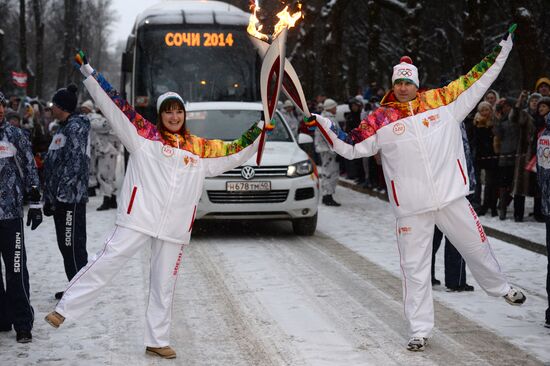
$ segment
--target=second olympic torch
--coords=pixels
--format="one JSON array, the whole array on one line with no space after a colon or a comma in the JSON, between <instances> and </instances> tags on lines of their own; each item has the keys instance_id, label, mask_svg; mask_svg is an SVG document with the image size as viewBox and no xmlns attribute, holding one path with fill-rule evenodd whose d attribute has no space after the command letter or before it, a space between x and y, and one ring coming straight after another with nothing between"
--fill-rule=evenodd
<instances>
[{"instance_id":1,"label":"second olympic torch","mask_svg":"<svg viewBox=\"0 0 550 366\"><path fill-rule=\"evenodd\" d=\"M251 40L257 49L259 54L263 59L260 81L262 102L267 123L273 115L279 96L281 89L295 107L305 115L305 120L311 120L311 114L308 108L304 92L297 74L290 62L285 56L286 48L284 44L286 40L288 27L292 27L296 22L302 16L301 12L290 14L287 7L277 15L281 21L275 26L274 37L277 36L271 45L267 42L273 38L260 32L261 28L257 29L255 25L259 22L256 16L256 8L251 16L248 31ZM330 145L333 144L331 138L321 129L325 138ZM261 162L261 153L259 149L257 163ZM272 111L266 113L272 107Z\"/></svg>"}]
</instances>

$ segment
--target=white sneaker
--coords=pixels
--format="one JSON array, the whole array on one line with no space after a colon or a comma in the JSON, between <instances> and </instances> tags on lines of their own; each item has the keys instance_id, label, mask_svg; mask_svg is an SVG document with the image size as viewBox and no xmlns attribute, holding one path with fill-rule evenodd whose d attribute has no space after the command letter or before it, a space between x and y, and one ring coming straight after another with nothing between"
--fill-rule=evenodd
<instances>
[{"instance_id":1,"label":"white sneaker","mask_svg":"<svg viewBox=\"0 0 550 366\"><path fill-rule=\"evenodd\" d=\"M522 304L526 301L526 297L521 290L511 287L509 291L506 295L503 296L504 298L509 304L518 306Z\"/></svg>"},{"instance_id":2,"label":"white sneaker","mask_svg":"<svg viewBox=\"0 0 550 366\"><path fill-rule=\"evenodd\" d=\"M407 345L407 350L415 352L424 351L425 347L427 343L427 338L419 337L412 337L409 341Z\"/></svg>"}]
</instances>

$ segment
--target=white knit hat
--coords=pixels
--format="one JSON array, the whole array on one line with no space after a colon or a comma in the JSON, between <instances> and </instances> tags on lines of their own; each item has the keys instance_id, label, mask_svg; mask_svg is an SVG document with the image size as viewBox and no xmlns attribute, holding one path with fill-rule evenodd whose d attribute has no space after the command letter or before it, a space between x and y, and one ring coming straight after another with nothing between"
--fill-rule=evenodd
<instances>
[{"instance_id":1,"label":"white knit hat","mask_svg":"<svg viewBox=\"0 0 550 366\"><path fill-rule=\"evenodd\" d=\"M323 105L323 109L325 110L329 110L335 107L337 107L337 102L332 99L328 98L324 101Z\"/></svg>"},{"instance_id":2,"label":"white knit hat","mask_svg":"<svg viewBox=\"0 0 550 366\"><path fill-rule=\"evenodd\" d=\"M157 113L159 113L160 109L161 106L163 102L169 99L174 99L179 100L182 104L183 105L185 104L181 96L178 94L174 92L166 92L158 97L157 102Z\"/></svg>"},{"instance_id":3,"label":"white knit hat","mask_svg":"<svg viewBox=\"0 0 550 366\"><path fill-rule=\"evenodd\" d=\"M94 111L94 105L92 101L90 100L86 100L86 101L82 103L80 107L82 108L86 108L92 112Z\"/></svg>"},{"instance_id":4,"label":"white knit hat","mask_svg":"<svg viewBox=\"0 0 550 366\"><path fill-rule=\"evenodd\" d=\"M399 80L406 80L411 82L416 85L417 89L419 86L419 82L418 71L417 67L412 64L411 58L407 56L403 56L400 60L400 63L393 67L392 81L392 85Z\"/></svg>"}]
</instances>

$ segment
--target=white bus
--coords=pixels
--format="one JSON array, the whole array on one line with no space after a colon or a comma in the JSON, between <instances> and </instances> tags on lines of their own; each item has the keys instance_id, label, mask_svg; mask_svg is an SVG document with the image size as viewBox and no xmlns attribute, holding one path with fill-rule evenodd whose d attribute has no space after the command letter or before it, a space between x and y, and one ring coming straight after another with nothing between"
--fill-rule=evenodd
<instances>
[{"instance_id":1,"label":"white bus","mask_svg":"<svg viewBox=\"0 0 550 366\"><path fill-rule=\"evenodd\" d=\"M260 59L246 32L250 14L234 6L220 1L200 0L165 0L147 9L137 17L132 33L129 37L122 61L121 91L127 100L147 119L154 120L156 115L155 104L157 97L168 90L178 92L187 101L259 101L259 85Z\"/></svg>"}]
</instances>

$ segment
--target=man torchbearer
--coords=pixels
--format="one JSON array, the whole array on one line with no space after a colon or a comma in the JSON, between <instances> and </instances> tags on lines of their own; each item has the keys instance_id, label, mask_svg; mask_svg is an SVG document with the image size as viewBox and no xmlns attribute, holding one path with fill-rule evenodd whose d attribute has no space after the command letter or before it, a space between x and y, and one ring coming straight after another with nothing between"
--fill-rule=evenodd
<instances>
[{"instance_id":1,"label":"man torchbearer","mask_svg":"<svg viewBox=\"0 0 550 366\"><path fill-rule=\"evenodd\" d=\"M332 149L347 159L371 156L380 153L391 205L397 220L397 239L401 265L405 314L411 335L406 349L413 351L423 351L434 325L434 313L430 272L433 234L435 225L449 238L465 259L478 283L491 296L502 296L511 305L520 305L526 300L525 295L521 291L510 286L499 266L484 231L474 210L465 197L469 194L469 182L460 127L462 121L477 104L500 73L512 48L513 25L505 39L487 56L466 74L442 88L419 92L418 70L408 57L404 57L398 65L394 66L392 78L393 88L383 99L380 108L363 120L359 126L347 134L337 128L329 119L316 115L311 124L317 125L323 134L332 140Z\"/></svg>"}]
</instances>

